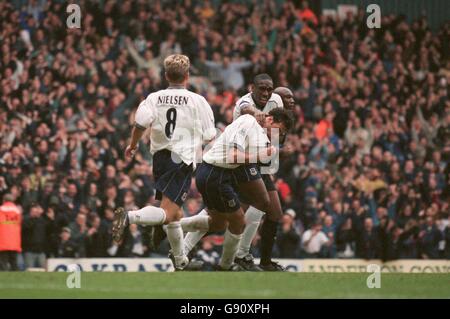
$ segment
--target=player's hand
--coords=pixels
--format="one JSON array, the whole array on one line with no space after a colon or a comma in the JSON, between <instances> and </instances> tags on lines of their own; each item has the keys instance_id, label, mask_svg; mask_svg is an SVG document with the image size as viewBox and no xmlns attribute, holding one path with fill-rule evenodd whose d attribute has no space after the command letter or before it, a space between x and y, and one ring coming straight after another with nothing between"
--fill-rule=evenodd
<instances>
[{"instance_id":1,"label":"player's hand","mask_svg":"<svg viewBox=\"0 0 450 319\"><path fill-rule=\"evenodd\" d=\"M125 156L126 158L130 158L134 157L135 154L137 149L137 146L133 147L130 145L128 145L125 151Z\"/></svg>"},{"instance_id":2,"label":"player's hand","mask_svg":"<svg viewBox=\"0 0 450 319\"><path fill-rule=\"evenodd\" d=\"M272 157L276 152L276 148L272 145L268 147L263 149L259 152L259 157L263 157L261 158L268 157Z\"/></svg>"},{"instance_id":3,"label":"player's hand","mask_svg":"<svg viewBox=\"0 0 450 319\"><path fill-rule=\"evenodd\" d=\"M271 157L275 155L277 151L276 147L274 146L270 146L269 148L268 146L267 153L269 157Z\"/></svg>"},{"instance_id":4,"label":"player's hand","mask_svg":"<svg viewBox=\"0 0 450 319\"><path fill-rule=\"evenodd\" d=\"M274 146L270 146L259 151L258 156L258 161L264 163L265 163L269 162L271 158L275 155L277 150L276 149Z\"/></svg>"}]
</instances>

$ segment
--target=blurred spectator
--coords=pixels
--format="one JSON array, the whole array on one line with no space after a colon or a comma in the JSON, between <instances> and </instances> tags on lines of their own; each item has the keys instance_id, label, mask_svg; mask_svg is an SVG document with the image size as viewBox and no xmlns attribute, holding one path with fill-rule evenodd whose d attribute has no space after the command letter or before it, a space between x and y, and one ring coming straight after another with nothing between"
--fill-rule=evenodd
<instances>
[{"instance_id":1,"label":"blurred spectator","mask_svg":"<svg viewBox=\"0 0 450 319\"><path fill-rule=\"evenodd\" d=\"M78 250L78 246L71 238L71 232L70 228L66 227L64 227L61 232L60 235L57 246L57 257L66 258L75 258L79 257Z\"/></svg>"},{"instance_id":2,"label":"blurred spectator","mask_svg":"<svg viewBox=\"0 0 450 319\"><path fill-rule=\"evenodd\" d=\"M278 233L276 241L279 252L279 258L294 258L298 257L298 249L300 240L300 236L295 226L295 213L291 208L283 215L281 223L281 232Z\"/></svg>"},{"instance_id":3,"label":"blurred spectator","mask_svg":"<svg viewBox=\"0 0 450 319\"><path fill-rule=\"evenodd\" d=\"M421 253L421 257L425 259L438 259L438 245L441 240L441 234L437 228L435 224L433 216L426 216L426 223L421 229L419 233L419 241Z\"/></svg>"},{"instance_id":4,"label":"blurred spectator","mask_svg":"<svg viewBox=\"0 0 450 319\"><path fill-rule=\"evenodd\" d=\"M249 67L253 64L249 61L230 61L228 57L224 57L222 62L210 61L205 61L205 65L217 73L224 90L231 89L238 90L244 86L244 78L241 70Z\"/></svg>"},{"instance_id":5,"label":"blurred spectator","mask_svg":"<svg viewBox=\"0 0 450 319\"><path fill-rule=\"evenodd\" d=\"M419 241L418 237L419 231L419 227L417 221L411 218L406 224L402 232L399 239L401 241L400 245L400 249L399 258L412 259L419 258Z\"/></svg>"},{"instance_id":6,"label":"blurred spectator","mask_svg":"<svg viewBox=\"0 0 450 319\"><path fill-rule=\"evenodd\" d=\"M307 1L302 1L300 10L298 10L298 15L302 20L306 22L310 21L314 24L316 25L318 24L318 20L316 16L312 10L310 9Z\"/></svg>"},{"instance_id":7,"label":"blurred spectator","mask_svg":"<svg viewBox=\"0 0 450 319\"><path fill-rule=\"evenodd\" d=\"M306 230L303 234L301 239L302 241L302 247L303 251L302 251L304 258L322 258L325 254L326 248L330 246L332 242L332 238L330 240L322 230L322 224L316 222L311 229Z\"/></svg>"},{"instance_id":8,"label":"blurred spectator","mask_svg":"<svg viewBox=\"0 0 450 319\"><path fill-rule=\"evenodd\" d=\"M337 232L336 243L337 257L342 258L352 258L355 256L356 242L356 235L354 230L352 226L352 218L347 218L342 224L340 228Z\"/></svg>"},{"instance_id":9,"label":"blurred spectator","mask_svg":"<svg viewBox=\"0 0 450 319\"><path fill-rule=\"evenodd\" d=\"M14 204L13 197L9 194L5 194L3 197L3 201L0 207L0 271L4 271L9 270L14 271L18 270L17 260L18 256L22 249L21 236L21 231L22 213L17 205Z\"/></svg>"},{"instance_id":10,"label":"blurred spectator","mask_svg":"<svg viewBox=\"0 0 450 319\"><path fill-rule=\"evenodd\" d=\"M330 243L328 246L324 247L323 257L328 258L335 258L336 256L336 245L335 241L336 235L336 228L333 219L334 218L330 215L326 215L324 218L323 222L323 226L322 230L330 241Z\"/></svg>"},{"instance_id":11,"label":"blurred spectator","mask_svg":"<svg viewBox=\"0 0 450 319\"><path fill-rule=\"evenodd\" d=\"M111 241L107 226L101 224L101 218L97 215L93 215L91 218L91 225L86 234L85 242L86 252L86 257L107 257L107 250Z\"/></svg>"},{"instance_id":12,"label":"blurred spectator","mask_svg":"<svg viewBox=\"0 0 450 319\"><path fill-rule=\"evenodd\" d=\"M76 217L75 221L69 224L69 228L71 231L71 238L75 244L78 248L78 252L80 257L85 257L86 254L85 247L84 248L86 237L88 232L88 228L86 220L86 215L82 213L79 213Z\"/></svg>"},{"instance_id":13,"label":"blurred spectator","mask_svg":"<svg viewBox=\"0 0 450 319\"><path fill-rule=\"evenodd\" d=\"M29 213L24 216L22 227L22 242L23 254L26 268L45 268L46 253L49 249L50 237L53 221L46 216L43 215L44 212L42 208L39 204L33 204L30 209Z\"/></svg>"},{"instance_id":14,"label":"blurred spectator","mask_svg":"<svg viewBox=\"0 0 450 319\"><path fill-rule=\"evenodd\" d=\"M97 212L101 207L102 203L98 193L98 188L97 184L91 182L88 186L88 190L84 202L89 210L93 212Z\"/></svg>"},{"instance_id":15,"label":"blurred spectator","mask_svg":"<svg viewBox=\"0 0 450 319\"><path fill-rule=\"evenodd\" d=\"M120 253L121 256L126 257L143 257L147 253L148 249L148 244L146 244L144 240L142 231L141 231L139 226L135 224L131 224L124 238L123 246L121 247L122 251Z\"/></svg>"},{"instance_id":16,"label":"blurred spectator","mask_svg":"<svg viewBox=\"0 0 450 319\"><path fill-rule=\"evenodd\" d=\"M448 259L450 259L450 213L449 216L447 220L446 225L443 232L444 242L444 248L443 250L444 254L443 258Z\"/></svg>"},{"instance_id":17,"label":"blurred spectator","mask_svg":"<svg viewBox=\"0 0 450 319\"><path fill-rule=\"evenodd\" d=\"M356 253L357 257L367 259L375 259L380 257L380 246L379 235L374 227L372 218L367 217L369 218L365 218L364 223L363 229L358 236L356 248Z\"/></svg>"},{"instance_id":18,"label":"blurred spectator","mask_svg":"<svg viewBox=\"0 0 450 319\"><path fill-rule=\"evenodd\" d=\"M201 204L197 199L193 198L188 198L190 199L186 200L185 204L183 205L185 216L191 216L195 215L200 211L201 205Z\"/></svg>"}]
</instances>

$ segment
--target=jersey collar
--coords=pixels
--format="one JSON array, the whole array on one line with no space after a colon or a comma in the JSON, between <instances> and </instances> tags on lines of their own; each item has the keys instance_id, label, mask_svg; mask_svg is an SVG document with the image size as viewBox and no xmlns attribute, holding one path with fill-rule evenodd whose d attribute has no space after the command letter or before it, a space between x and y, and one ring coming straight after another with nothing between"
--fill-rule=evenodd
<instances>
[{"instance_id":1,"label":"jersey collar","mask_svg":"<svg viewBox=\"0 0 450 319\"><path fill-rule=\"evenodd\" d=\"M171 85L173 86L170 86L166 89L187 89L182 85Z\"/></svg>"}]
</instances>

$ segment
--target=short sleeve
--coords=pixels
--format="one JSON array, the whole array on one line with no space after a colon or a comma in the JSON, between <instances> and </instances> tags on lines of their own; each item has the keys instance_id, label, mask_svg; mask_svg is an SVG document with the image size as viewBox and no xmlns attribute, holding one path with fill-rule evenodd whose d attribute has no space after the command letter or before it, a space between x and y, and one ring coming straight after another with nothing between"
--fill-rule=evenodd
<instances>
[{"instance_id":1,"label":"short sleeve","mask_svg":"<svg viewBox=\"0 0 450 319\"><path fill-rule=\"evenodd\" d=\"M207 141L211 140L215 137L216 133L214 116L211 107L204 97L201 97L200 101L202 106L201 108L200 117L201 121L202 129L203 140Z\"/></svg>"},{"instance_id":2,"label":"short sleeve","mask_svg":"<svg viewBox=\"0 0 450 319\"><path fill-rule=\"evenodd\" d=\"M237 146L240 150L244 151L247 147L249 136L252 132L252 128L254 127L254 122L257 122L256 121L253 116L249 115L245 116L243 116L238 118L235 122L237 125L235 134L233 135L233 139L234 140L230 141L232 145Z\"/></svg>"},{"instance_id":3,"label":"short sleeve","mask_svg":"<svg viewBox=\"0 0 450 319\"><path fill-rule=\"evenodd\" d=\"M251 105L248 101L242 100L244 101L238 101L238 102L235 106L234 110L233 111L233 119L236 120L241 114L241 110L247 107L251 106Z\"/></svg>"},{"instance_id":4,"label":"short sleeve","mask_svg":"<svg viewBox=\"0 0 450 319\"><path fill-rule=\"evenodd\" d=\"M154 107L151 101L151 97L149 96L139 104L135 117L135 123L139 126L143 128L149 128L153 122L155 118L155 112Z\"/></svg>"}]
</instances>

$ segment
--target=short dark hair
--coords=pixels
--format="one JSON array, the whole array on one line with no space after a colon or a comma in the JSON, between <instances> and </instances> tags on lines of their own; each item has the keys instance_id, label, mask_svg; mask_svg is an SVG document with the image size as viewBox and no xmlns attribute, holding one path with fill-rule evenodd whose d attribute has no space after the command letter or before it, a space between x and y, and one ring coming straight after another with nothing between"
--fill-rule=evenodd
<instances>
[{"instance_id":1,"label":"short dark hair","mask_svg":"<svg viewBox=\"0 0 450 319\"><path fill-rule=\"evenodd\" d=\"M265 80L269 80L272 81L274 80L270 77L271 76L265 73L261 73L263 74L259 74L254 77L253 82L255 84L256 84L261 81Z\"/></svg>"},{"instance_id":2,"label":"short dark hair","mask_svg":"<svg viewBox=\"0 0 450 319\"><path fill-rule=\"evenodd\" d=\"M288 110L283 108L278 107L273 109L272 109L268 114L273 117L274 122L279 123L283 123L283 124L288 132L291 130L294 124L294 117L292 112Z\"/></svg>"}]
</instances>

